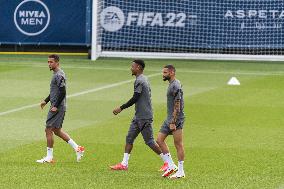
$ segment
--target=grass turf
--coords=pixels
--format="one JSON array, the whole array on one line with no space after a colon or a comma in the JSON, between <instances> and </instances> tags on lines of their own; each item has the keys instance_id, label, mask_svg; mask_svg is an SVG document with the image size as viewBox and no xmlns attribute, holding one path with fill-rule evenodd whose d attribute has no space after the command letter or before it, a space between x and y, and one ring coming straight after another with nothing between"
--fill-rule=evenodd
<instances>
[{"instance_id":1,"label":"grass turf","mask_svg":"<svg viewBox=\"0 0 284 189\"><path fill-rule=\"evenodd\" d=\"M112 116L112 109L130 98L133 91L133 82L128 83L69 98L67 101L68 107L64 128L76 142L86 147L85 157L80 164L75 162L75 155L70 146L57 138L55 142L54 153L57 163L53 165L39 165L34 162L46 154L45 145L44 126L47 110L41 111L39 107L28 108L0 116L0 142L1 146L0 187L7 188L190 188L284 188L284 151L283 102L284 64L270 62L204 61L182 60L146 60L146 66L145 75L160 73L163 65L168 64L174 64L177 69L177 78L182 82L184 91L186 120L184 128L184 142L186 154L185 164L186 178L174 181L162 178L157 171L162 164L160 159L145 145L141 136L136 140L130 160L129 172L118 172L110 171L108 166L121 161L123 153L125 138L133 113L133 108L127 109L117 116ZM24 106L39 103L48 93L51 74L48 69L45 56L0 56L0 114ZM62 67L67 74L68 84L67 95L77 94L80 92L99 88L123 81L133 79L130 74L130 59L100 59L94 63L82 57L67 57L61 56ZM154 108L154 130L156 135L166 115L166 95L167 83L162 81L161 76L157 75L149 78L152 88L152 100ZM227 86L226 82L234 75L241 81L241 86ZM167 141L176 163L176 154L171 136Z\"/></svg>"}]
</instances>

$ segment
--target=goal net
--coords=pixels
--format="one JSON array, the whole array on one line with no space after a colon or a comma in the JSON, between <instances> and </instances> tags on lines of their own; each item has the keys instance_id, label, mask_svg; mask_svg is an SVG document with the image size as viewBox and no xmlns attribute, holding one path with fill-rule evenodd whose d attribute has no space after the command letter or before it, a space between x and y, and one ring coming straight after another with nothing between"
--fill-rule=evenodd
<instances>
[{"instance_id":1,"label":"goal net","mask_svg":"<svg viewBox=\"0 0 284 189\"><path fill-rule=\"evenodd\" d=\"M100 56L121 57L171 58L212 59L231 59L240 60L244 59L263 60L284 60L283 56L284 42L284 1L280 0L194 0L190 1L180 0L136 0L132 1L124 0L93 0L92 55L93 60Z\"/></svg>"}]
</instances>

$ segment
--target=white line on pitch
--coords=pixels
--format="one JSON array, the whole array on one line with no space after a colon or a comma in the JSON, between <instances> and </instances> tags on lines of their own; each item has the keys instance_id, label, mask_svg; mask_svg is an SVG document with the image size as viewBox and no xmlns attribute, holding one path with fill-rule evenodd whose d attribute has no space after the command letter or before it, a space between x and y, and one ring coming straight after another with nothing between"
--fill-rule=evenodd
<instances>
[{"instance_id":1,"label":"white line on pitch","mask_svg":"<svg viewBox=\"0 0 284 189\"><path fill-rule=\"evenodd\" d=\"M70 98L79 96L95 92L115 87L132 82L136 79L132 79L130 80L126 80L124 81L111 84L96 88L87 90L80 92L69 95L67 95L67 98ZM6 115L12 113L24 110L35 107L41 105L38 103L36 104L28 105L13 109L4 112L0 112L0 116ZM147 76L148 78L156 76L161 75L160 73L156 73Z\"/></svg>"}]
</instances>

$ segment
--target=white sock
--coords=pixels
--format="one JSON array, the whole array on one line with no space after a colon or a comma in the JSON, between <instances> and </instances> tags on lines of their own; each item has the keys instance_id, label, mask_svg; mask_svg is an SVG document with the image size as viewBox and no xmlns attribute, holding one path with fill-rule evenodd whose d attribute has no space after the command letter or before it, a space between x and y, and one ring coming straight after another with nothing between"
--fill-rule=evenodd
<instances>
[{"instance_id":1,"label":"white sock","mask_svg":"<svg viewBox=\"0 0 284 189\"><path fill-rule=\"evenodd\" d=\"M53 148L51 148L47 147L47 156L45 157L49 158L53 158Z\"/></svg>"},{"instance_id":2,"label":"white sock","mask_svg":"<svg viewBox=\"0 0 284 189\"><path fill-rule=\"evenodd\" d=\"M78 147L78 146L75 141L73 141L70 137L70 141L69 139L68 144L70 144L72 148L76 151Z\"/></svg>"},{"instance_id":3,"label":"white sock","mask_svg":"<svg viewBox=\"0 0 284 189\"><path fill-rule=\"evenodd\" d=\"M170 167L174 166L174 163L170 154L171 153L168 153L164 155L166 158L166 160L169 166Z\"/></svg>"},{"instance_id":4,"label":"white sock","mask_svg":"<svg viewBox=\"0 0 284 189\"><path fill-rule=\"evenodd\" d=\"M164 163L168 162L167 161L166 156L162 153L161 152L160 156Z\"/></svg>"},{"instance_id":5,"label":"white sock","mask_svg":"<svg viewBox=\"0 0 284 189\"><path fill-rule=\"evenodd\" d=\"M128 166L128 162L130 154L126 153L124 153L124 156L122 161L121 164L125 166Z\"/></svg>"},{"instance_id":6,"label":"white sock","mask_svg":"<svg viewBox=\"0 0 284 189\"><path fill-rule=\"evenodd\" d=\"M181 174L182 173L184 172L183 167L184 161L178 161L178 170Z\"/></svg>"}]
</instances>

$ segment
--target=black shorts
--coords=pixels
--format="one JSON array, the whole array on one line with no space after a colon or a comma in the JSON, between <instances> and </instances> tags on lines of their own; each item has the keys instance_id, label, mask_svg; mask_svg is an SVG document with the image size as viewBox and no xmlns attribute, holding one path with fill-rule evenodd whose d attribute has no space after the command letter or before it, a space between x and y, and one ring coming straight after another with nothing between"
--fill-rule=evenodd
<instances>
[{"instance_id":1,"label":"black shorts","mask_svg":"<svg viewBox=\"0 0 284 189\"><path fill-rule=\"evenodd\" d=\"M160 132L167 135L171 135L172 134L172 130L170 128L170 120L165 120L162 126L161 127ZM184 121L184 119L179 119L181 120L177 120L176 125L176 130L181 129L183 129Z\"/></svg>"},{"instance_id":2,"label":"black shorts","mask_svg":"<svg viewBox=\"0 0 284 189\"><path fill-rule=\"evenodd\" d=\"M46 123L46 127L61 128L62 128L62 126L64 119L65 115L65 111L63 110L59 110L55 112L53 112L49 111L47 117Z\"/></svg>"},{"instance_id":3,"label":"black shorts","mask_svg":"<svg viewBox=\"0 0 284 189\"><path fill-rule=\"evenodd\" d=\"M130 126L128 133L126 137L126 143L129 144L133 144L134 142L134 141L140 132L141 132L142 135L145 143L148 145L151 145L155 143L155 141L153 135L152 123L153 121L152 119L140 120L138 120L134 118L131 123Z\"/></svg>"}]
</instances>

